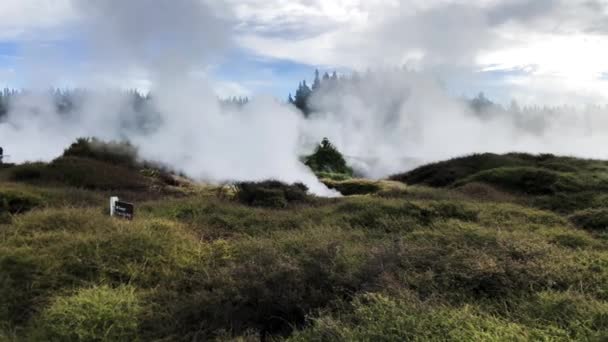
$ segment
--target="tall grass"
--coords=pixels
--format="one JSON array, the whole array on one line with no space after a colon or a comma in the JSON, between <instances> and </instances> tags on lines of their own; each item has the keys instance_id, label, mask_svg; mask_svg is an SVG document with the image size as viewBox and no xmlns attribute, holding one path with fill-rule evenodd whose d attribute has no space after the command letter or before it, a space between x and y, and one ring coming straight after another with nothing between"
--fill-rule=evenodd
<instances>
[{"instance_id":1,"label":"tall grass","mask_svg":"<svg viewBox=\"0 0 608 342\"><path fill-rule=\"evenodd\" d=\"M326 199L305 196L278 207L254 204L254 200L237 201L212 189L178 197L156 198L143 196L134 221L115 220L106 214L108 191L68 187L1 182L0 194L10 193L20 198L37 198L36 206L12 213L10 222L0 223L0 340L49 341L180 341L235 340L356 341L449 340L454 341L605 340L608 329L608 252L602 201L594 197L593 207L567 212L541 209L537 202L571 190L548 183L557 193L540 195L512 190L501 182L481 183L477 179L462 187L436 188L377 182L380 191L360 196ZM564 164L586 174L596 162L511 154L510 160L534 165L515 166L517 170L540 167L558 178L575 176ZM268 182L262 191L274 184L286 201L295 187ZM585 175L571 184L599 184L603 178ZM257 196L259 189L255 183L250 192ZM514 169L496 171L500 176Z\"/></svg>"}]
</instances>

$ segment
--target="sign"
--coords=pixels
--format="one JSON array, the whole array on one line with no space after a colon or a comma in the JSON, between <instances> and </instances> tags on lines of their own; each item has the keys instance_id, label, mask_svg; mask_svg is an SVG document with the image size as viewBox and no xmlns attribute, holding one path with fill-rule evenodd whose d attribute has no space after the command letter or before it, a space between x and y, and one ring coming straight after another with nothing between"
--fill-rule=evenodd
<instances>
[{"instance_id":1,"label":"sign","mask_svg":"<svg viewBox=\"0 0 608 342\"><path fill-rule=\"evenodd\" d=\"M119 200L119 198L115 196L114 196L110 198L110 216L114 216L115 212L115 205Z\"/></svg>"},{"instance_id":2,"label":"sign","mask_svg":"<svg viewBox=\"0 0 608 342\"><path fill-rule=\"evenodd\" d=\"M110 215L131 220L133 219L134 215L134 205L130 203L126 202L120 201L118 197L110 197Z\"/></svg>"},{"instance_id":3,"label":"sign","mask_svg":"<svg viewBox=\"0 0 608 342\"><path fill-rule=\"evenodd\" d=\"M119 201L118 200L115 204L114 209L114 216L120 217L125 219L132 220L134 216L134 205L130 203Z\"/></svg>"}]
</instances>

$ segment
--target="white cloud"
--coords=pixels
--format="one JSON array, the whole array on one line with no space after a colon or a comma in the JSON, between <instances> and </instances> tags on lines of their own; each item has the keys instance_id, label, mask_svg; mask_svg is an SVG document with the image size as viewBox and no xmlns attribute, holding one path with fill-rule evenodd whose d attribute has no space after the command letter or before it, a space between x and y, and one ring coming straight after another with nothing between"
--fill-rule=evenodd
<instances>
[{"instance_id":1,"label":"white cloud","mask_svg":"<svg viewBox=\"0 0 608 342\"><path fill-rule=\"evenodd\" d=\"M432 69L467 68L472 71L522 69L533 67L526 79L528 84L556 83L565 84L564 91L587 95L582 98L596 98L598 94L605 94L602 76L608 70L604 61L608 60L608 0L433 0L226 0L213 3L235 18L233 36L237 44L260 56L283 59L307 64L362 69L381 66L404 65ZM93 2L70 0L3 0L0 9L0 40L34 40L43 41L75 28L81 8L99 9L104 16L114 10L113 1ZM163 11L153 10L162 3L182 4L192 0L162 1L142 9L146 15L135 15L132 41L136 41L141 33L148 40L148 27L141 28L139 22L163 25ZM512 79L504 79L507 88L514 83ZM205 34L200 36L212 39L213 35ZM125 46L125 54L129 53L129 46ZM193 30L200 29L195 25L191 25ZM109 4L105 8L98 3ZM82 6L75 9L74 3ZM524 82L519 79L518 87Z\"/></svg>"},{"instance_id":2,"label":"white cloud","mask_svg":"<svg viewBox=\"0 0 608 342\"><path fill-rule=\"evenodd\" d=\"M231 98L235 96L238 97L248 97L252 96L251 90L246 87L242 84L236 82L226 81L217 81L212 84L215 95L222 99L227 98Z\"/></svg>"},{"instance_id":3,"label":"white cloud","mask_svg":"<svg viewBox=\"0 0 608 342\"><path fill-rule=\"evenodd\" d=\"M301 37L260 34L254 30L239 35L239 42L256 53L267 56L316 65L333 65L359 69L391 65L410 65L432 69L469 68L472 72L491 69L502 70L533 68L525 83L535 86L530 91L539 91L542 84L552 88L551 93L561 89L561 96L570 96L580 99L608 99L602 77L608 70L605 63L608 58L608 0L489 0L476 2L452 0L416 1L349 1L333 2L333 8L322 7L319 1L298 1L296 7L280 7L281 1L265 1L266 6L255 0L244 0L243 8L240 19L255 22L249 26L281 25L281 20L274 24L276 18L290 18L290 27L302 27L312 33ZM308 27L323 26L328 28L318 33ZM506 92L512 84L513 79L504 79ZM556 82L565 86L556 87ZM521 77L518 86L523 84Z\"/></svg>"},{"instance_id":4,"label":"white cloud","mask_svg":"<svg viewBox=\"0 0 608 342\"><path fill-rule=\"evenodd\" d=\"M44 31L48 38L50 34L49 30L64 25L74 18L74 12L70 0L2 0L0 7L0 40L19 40L41 38L37 35Z\"/></svg>"}]
</instances>

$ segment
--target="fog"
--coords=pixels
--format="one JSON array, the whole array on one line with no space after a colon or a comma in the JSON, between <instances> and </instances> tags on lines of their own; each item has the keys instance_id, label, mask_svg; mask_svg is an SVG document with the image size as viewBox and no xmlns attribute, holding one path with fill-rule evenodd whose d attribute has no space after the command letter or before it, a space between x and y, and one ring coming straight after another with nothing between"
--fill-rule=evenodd
<instances>
[{"instance_id":1,"label":"fog","mask_svg":"<svg viewBox=\"0 0 608 342\"><path fill-rule=\"evenodd\" d=\"M300 156L311 152L322 137L328 137L362 176L380 178L415 167L423 163L475 152L544 152L604 158L603 146L608 142L606 112L601 108L557 108L549 110L487 107L477 113L466 101L451 96L431 70L408 71L403 69L377 70L356 80L325 87L310 99L315 112L307 119L294 107L262 93L241 109L221 106L212 89L208 71L233 45L234 17L229 7L210 1L191 0L150 2L145 0L110 0L98 1L72 0L72 6L76 14L74 22L89 58L86 66L76 66L78 83L90 89L79 98L76 112L67 115L57 112L52 97L46 89L61 81L68 64L44 57L33 47L24 62L31 66L26 88L32 90L17 97L4 121L0 122L0 142L13 162L54 159L77 137L92 136L107 140L128 140L137 146L143 159L159 161L200 181L216 182L273 179L289 182L305 182L315 194L332 195L300 161ZM471 46L461 42L487 25L486 19L468 8L460 6L452 8L470 20L465 31L460 31L447 54L435 38L442 35L432 30L425 36L413 36L417 27L429 28L424 16L410 21L407 27L413 45L423 40L430 48L429 64L445 64L452 60L460 67L471 62L476 51L493 41L490 33ZM144 79L152 97L144 127L129 106L129 97L111 79L133 74ZM396 55L402 54L400 45L391 45L399 20L391 17L388 26L370 31L370 40L376 34L385 36L373 50ZM428 18L444 17L445 12L427 14ZM109 77L86 76L91 70ZM508 20L496 17L495 21Z\"/></svg>"}]
</instances>

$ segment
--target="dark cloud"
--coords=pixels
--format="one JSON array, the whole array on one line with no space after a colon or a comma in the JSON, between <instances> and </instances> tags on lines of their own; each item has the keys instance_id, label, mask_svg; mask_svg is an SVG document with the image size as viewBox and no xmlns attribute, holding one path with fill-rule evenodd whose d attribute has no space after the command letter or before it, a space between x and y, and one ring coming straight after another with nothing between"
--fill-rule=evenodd
<instances>
[{"instance_id":1,"label":"dark cloud","mask_svg":"<svg viewBox=\"0 0 608 342\"><path fill-rule=\"evenodd\" d=\"M560 7L560 0L519 0L521 1L511 0L513 1L502 2L490 8L487 12L488 23L491 25L500 25L510 21L516 21L522 23L532 21L541 17L549 15Z\"/></svg>"}]
</instances>

